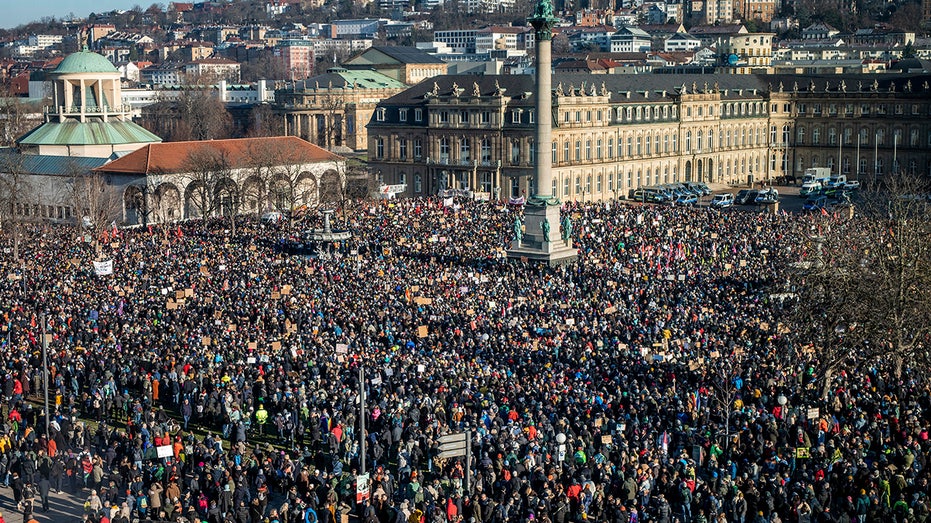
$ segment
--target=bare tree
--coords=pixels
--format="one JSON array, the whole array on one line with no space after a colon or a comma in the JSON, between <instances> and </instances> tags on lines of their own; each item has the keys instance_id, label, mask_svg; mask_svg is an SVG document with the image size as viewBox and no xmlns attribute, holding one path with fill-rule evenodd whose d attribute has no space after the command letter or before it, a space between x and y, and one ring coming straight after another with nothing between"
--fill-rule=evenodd
<instances>
[{"instance_id":1,"label":"bare tree","mask_svg":"<svg viewBox=\"0 0 931 523\"><path fill-rule=\"evenodd\" d=\"M701 383L710 393L711 404L710 411L719 417L724 427L723 437L725 451L729 451L731 440L731 418L736 409L735 405L741 392L743 376L746 370L745 365L745 354L743 348L735 347L729 351L722 353L712 352L707 355L708 363L703 366Z\"/></svg>"},{"instance_id":2,"label":"bare tree","mask_svg":"<svg viewBox=\"0 0 931 523\"><path fill-rule=\"evenodd\" d=\"M928 354L931 337L931 247L927 240L931 234L931 220L926 195L930 187L925 180L909 175L892 175L879 187L866 193L855 217L843 216L847 209L833 217L825 217L818 225L819 231L811 237L811 259L798 267L799 273L793 282L798 291L797 299L790 303L798 327L793 333L799 346L812 345L812 350L807 351L827 390L834 373L842 367L857 367L876 363L893 365L896 376L900 376L906 362L927 366L931 359Z\"/></svg>"},{"instance_id":3,"label":"bare tree","mask_svg":"<svg viewBox=\"0 0 931 523\"><path fill-rule=\"evenodd\" d=\"M111 229L121 218L122 205L121 196L115 188L106 183L104 176L100 174L83 170L73 164L68 167L70 181L68 199L75 210L76 225L81 233L92 233L97 243L97 252L100 252L99 238L103 235L104 231Z\"/></svg>"},{"instance_id":4,"label":"bare tree","mask_svg":"<svg viewBox=\"0 0 931 523\"><path fill-rule=\"evenodd\" d=\"M345 118L347 103L343 92L334 92L334 87L330 84L326 94L318 98L320 104L322 108L326 113L325 142L324 146L328 148L332 148L343 143L342 128L342 124Z\"/></svg>"},{"instance_id":5,"label":"bare tree","mask_svg":"<svg viewBox=\"0 0 931 523\"><path fill-rule=\"evenodd\" d=\"M13 93L10 84L0 84L0 146L7 147L15 145L16 140L41 122L31 117L38 112L41 116L41 108L27 103L22 100Z\"/></svg>"},{"instance_id":6,"label":"bare tree","mask_svg":"<svg viewBox=\"0 0 931 523\"><path fill-rule=\"evenodd\" d=\"M189 154L184 163L185 176L189 194L189 201L201 218L207 219L217 214L235 216L240 198L238 188L231 178L231 163L225 151L207 147L196 149Z\"/></svg>"},{"instance_id":7,"label":"bare tree","mask_svg":"<svg viewBox=\"0 0 931 523\"><path fill-rule=\"evenodd\" d=\"M31 220L30 212L37 200L35 190L29 176L24 170L24 157L15 151L5 150L0 153L0 231L11 237L13 245L13 256L16 261L21 260L19 255L23 224Z\"/></svg>"}]
</instances>

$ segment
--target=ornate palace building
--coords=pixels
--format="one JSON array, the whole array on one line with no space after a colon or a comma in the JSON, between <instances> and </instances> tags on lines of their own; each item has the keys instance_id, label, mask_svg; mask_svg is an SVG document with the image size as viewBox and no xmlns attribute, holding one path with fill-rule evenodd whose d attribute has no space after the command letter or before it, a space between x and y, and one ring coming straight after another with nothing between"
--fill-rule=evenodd
<instances>
[{"instance_id":1,"label":"ornate palace building","mask_svg":"<svg viewBox=\"0 0 931 523\"><path fill-rule=\"evenodd\" d=\"M837 166L854 179L882 176L898 169L931 175L931 75L780 76L774 75L614 75L556 74L553 78L553 126L552 130L553 194L565 200L598 200L625 196L636 187L685 181L743 184L799 175L807 166ZM493 199L533 195L534 122L533 77L528 75L461 76L431 78L379 103L368 126L368 152L371 169L383 184L406 184L405 196L434 194L444 189L465 189Z\"/></svg>"}]
</instances>

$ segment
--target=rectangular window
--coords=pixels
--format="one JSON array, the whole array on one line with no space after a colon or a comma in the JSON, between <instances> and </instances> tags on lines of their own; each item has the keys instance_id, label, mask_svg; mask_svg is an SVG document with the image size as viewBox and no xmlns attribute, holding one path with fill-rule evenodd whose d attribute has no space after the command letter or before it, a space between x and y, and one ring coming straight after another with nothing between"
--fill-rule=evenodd
<instances>
[{"instance_id":1,"label":"rectangular window","mask_svg":"<svg viewBox=\"0 0 931 523\"><path fill-rule=\"evenodd\" d=\"M422 121L422 109L418 108L416 108L414 113L415 121L419 122Z\"/></svg>"},{"instance_id":2,"label":"rectangular window","mask_svg":"<svg viewBox=\"0 0 931 523\"><path fill-rule=\"evenodd\" d=\"M513 111L512 112L512 123L518 124L521 123L521 119L520 110L515 110Z\"/></svg>"},{"instance_id":3,"label":"rectangular window","mask_svg":"<svg viewBox=\"0 0 931 523\"><path fill-rule=\"evenodd\" d=\"M418 159L422 158L423 153L422 140L420 139L415 139L414 142L414 156L417 160Z\"/></svg>"},{"instance_id":4,"label":"rectangular window","mask_svg":"<svg viewBox=\"0 0 931 523\"><path fill-rule=\"evenodd\" d=\"M449 115L448 111L441 111L439 117L440 123L449 123Z\"/></svg>"},{"instance_id":5,"label":"rectangular window","mask_svg":"<svg viewBox=\"0 0 931 523\"><path fill-rule=\"evenodd\" d=\"M376 121L382 122L385 121L386 112L386 108L378 108L376 112Z\"/></svg>"},{"instance_id":6,"label":"rectangular window","mask_svg":"<svg viewBox=\"0 0 931 523\"><path fill-rule=\"evenodd\" d=\"M407 139L401 138L398 143L399 151L399 159L403 161L407 160L408 146Z\"/></svg>"},{"instance_id":7,"label":"rectangular window","mask_svg":"<svg viewBox=\"0 0 931 523\"><path fill-rule=\"evenodd\" d=\"M380 159L384 158L384 139L382 138L376 138L376 158Z\"/></svg>"},{"instance_id":8,"label":"rectangular window","mask_svg":"<svg viewBox=\"0 0 931 523\"><path fill-rule=\"evenodd\" d=\"M490 112L488 111L483 111L481 114L481 123L484 124L489 124L490 122Z\"/></svg>"},{"instance_id":9,"label":"rectangular window","mask_svg":"<svg viewBox=\"0 0 931 523\"><path fill-rule=\"evenodd\" d=\"M399 121L404 122L406 122L408 117L408 109L406 108L403 108L399 109Z\"/></svg>"}]
</instances>

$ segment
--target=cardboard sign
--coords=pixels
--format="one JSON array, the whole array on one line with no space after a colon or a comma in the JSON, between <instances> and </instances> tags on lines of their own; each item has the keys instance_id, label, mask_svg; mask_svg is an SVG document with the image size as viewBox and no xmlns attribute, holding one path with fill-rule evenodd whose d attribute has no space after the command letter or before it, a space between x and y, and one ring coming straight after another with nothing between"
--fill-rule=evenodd
<instances>
[{"instance_id":1,"label":"cardboard sign","mask_svg":"<svg viewBox=\"0 0 931 523\"><path fill-rule=\"evenodd\" d=\"M420 297L415 297L413 301L417 304L420 305L431 305L433 301L432 298Z\"/></svg>"},{"instance_id":2,"label":"cardboard sign","mask_svg":"<svg viewBox=\"0 0 931 523\"><path fill-rule=\"evenodd\" d=\"M157 446L156 449L157 453L157 457L161 459L168 458L174 458L173 445L164 445L162 446Z\"/></svg>"},{"instance_id":3,"label":"cardboard sign","mask_svg":"<svg viewBox=\"0 0 931 523\"><path fill-rule=\"evenodd\" d=\"M271 347L272 350L277 352L281 350L281 343L278 341L274 341L276 342L272 342Z\"/></svg>"},{"instance_id":4,"label":"cardboard sign","mask_svg":"<svg viewBox=\"0 0 931 523\"><path fill-rule=\"evenodd\" d=\"M193 288L186 288L184 291L184 296L182 297L193 297L194 293L194 292Z\"/></svg>"},{"instance_id":5,"label":"cardboard sign","mask_svg":"<svg viewBox=\"0 0 931 523\"><path fill-rule=\"evenodd\" d=\"M173 301L169 301L166 305L167 310L174 310L178 309L178 303Z\"/></svg>"},{"instance_id":6,"label":"cardboard sign","mask_svg":"<svg viewBox=\"0 0 931 523\"><path fill-rule=\"evenodd\" d=\"M426 326L419 326L417 332L418 337L420 338L424 338L428 336L428 327Z\"/></svg>"},{"instance_id":7,"label":"cardboard sign","mask_svg":"<svg viewBox=\"0 0 931 523\"><path fill-rule=\"evenodd\" d=\"M601 436L601 443L604 444L612 444L613 440L613 439L612 435L608 434L606 434Z\"/></svg>"},{"instance_id":8,"label":"cardboard sign","mask_svg":"<svg viewBox=\"0 0 931 523\"><path fill-rule=\"evenodd\" d=\"M207 346L211 345L212 339L211 341L211 337L207 336L203 336L205 337L202 337L202 345Z\"/></svg>"},{"instance_id":9,"label":"cardboard sign","mask_svg":"<svg viewBox=\"0 0 931 523\"><path fill-rule=\"evenodd\" d=\"M290 294L292 290L292 286L288 285L286 285L282 287L281 294L284 295L288 295Z\"/></svg>"},{"instance_id":10,"label":"cardboard sign","mask_svg":"<svg viewBox=\"0 0 931 523\"><path fill-rule=\"evenodd\" d=\"M336 353L339 354L344 354L348 353L348 344L345 344L340 343L336 344Z\"/></svg>"},{"instance_id":11,"label":"cardboard sign","mask_svg":"<svg viewBox=\"0 0 931 523\"><path fill-rule=\"evenodd\" d=\"M811 420L816 419L820 417L820 409L818 408L809 408L807 411L807 416L809 420Z\"/></svg>"},{"instance_id":12,"label":"cardboard sign","mask_svg":"<svg viewBox=\"0 0 931 523\"><path fill-rule=\"evenodd\" d=\"M616 307L612 306L605 309L604 312L605 315L610 315L616 313L617 309Z\"/></svg>"},{"instance_id":13,"label":"cardboard sign","mask_svg":"<svg viewBox=\"0 0 931 523\"><path fill-rule=\"evenodd\" d=\"M248 349L251 351L257 350L257 342L249 342L248 345Z\"/></svg>"},{"instance_id":14,"label":"cardboard sign","mask_svg":"<svg viewBox=\"0 0 931 523\"><path fill-rule=\"evenodd\" d=\"M272 300L276 300L280 299L280 293L278 292L272 292L271 297Z\"/></svg>"}]
</instances>

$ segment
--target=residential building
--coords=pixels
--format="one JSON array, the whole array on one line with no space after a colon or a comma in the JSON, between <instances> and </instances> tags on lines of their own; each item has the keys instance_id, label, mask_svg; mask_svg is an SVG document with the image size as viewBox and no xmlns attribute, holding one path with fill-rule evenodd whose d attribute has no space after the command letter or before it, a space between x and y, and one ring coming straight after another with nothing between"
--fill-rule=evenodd
<instances>
[{"instance_id":1,"label":"residential building","mask_svg":"<svg viewBox=\"0 0 931 523\"><path fill-rule=\"evenodd\" d=\"M238 83L240 80L240 64L235 61L218 57L199 59L184 65L184 69L185 73L188 77L200 79L200 83L207 82L213 83L217 81L222 80L232 83Z\"/></svg>"},{"instance_id":2,"label":"residential building","mask_svg":"<svg viewBox=\"0 0 931 523\"><path fill-rule=\"evenodd\" d=\"M64 35L35 34L29 36L27 40L27 45L36 47L42 49L49 49L61 44L64 38Z\"/></svg>"},{"instance_id":3,"label":"residential building","mask_svg":"<svg viewBox=\"0 0 931 523\"><path fill-rule=\"evenodd\" d=\"M693 51L701 47L702 45L701 41L687 33L683 32L684 33L678 33L666 39L663 44L664 51L668 52L681 51Z\"/></svg>"},{"instance_id":4,"label":"residential building","mask_svg":"<svg viewBox=\"0 0 931 523\"><path fill-rule=\"evenodd\" d=\"M650 50L652 45L652 39L649 34L637 27L626 26L621 28L611 36L611 53L638 52L645 52Z\"/></svg>"},{"instance_id":5,"label":"residential building","mask_svg":"<svg viewBox=\"0 0 931 523\"><path fill-rule=\"evenodd\" d=\"M313 75L315 63L315 55L313 49L313 44L311 40L301 39L288 39L282 41L273 48L273 56L280 62L282 67L287 71L289 79L294 80L304 79Z\"/></svg>"},{"instance_id":6,"label":"residential building","mask_svg":"<svg viewBox=\"0 0 931 523\"><path fill-rule=\"evenodd\" d=\"M510 27L492 26L475 31L475 53L482 54L492 50L503 50L501 49L529 51L533 49L534 39L533 32L530 27Z\"/></svg>"},{"instance_id":7,"label":"residential building","mask_svg":"<svg viewBox=\"0 0 931 523\"><path fill-rule=\"evenodd\" d=\"M476 53L476 36L477 30L471 29L453 30L436 31L434 34L434 42L442 43L449 47L451 53L472 54Z\"/></svg>"},{"instance_id":8,"label":"residential building","mask_svg":"<svg viewBox=\"0 0 931 523\"><path fill-rule=\"evenodd\" d=\"M772 72L773 40L775 35L771 33L750 33L734 35L727 40L727 44L718 48L719 53L726 58L727 67L721 69L722 72L733 74L767 73Z\"/></svg>"},{"instance_id":9,"label":"residential building","mask_svg":"<svg viewBox=\"0 0 931 523\"><path fill-rule=\"evenodd\" d=\"M777 9L777 0L734 0L734 17L743 20L751 20L769 23L773 18Z\"/></svg>"},{"instance_id":10,"label":"residential building","mask_svg":"<svg viewBox=\"0 0 931 523\"><path fill-rule=\"evenodd\" d=\"M182 64L169 62L157 65L149 66L139 71L140 83L150 84L157 87L165 87L182 85L184 82L184 70Z\"/></svg>"},{"instance_id":11,"label":"residential building","mask_svg":"<svg viewBox=\"0 0 931 523\"><path fill-rule=\"evenodd\" d=\"M376 19L352 19L350 20L336 20L331 23L331 37L336 38L340 38L373 39L377 36L380 25L388 20Z\"/></svg>"},{"instance_id":12,"label":"residential building","mask_svg":"<svg viewBox=\"0 0 931 523\"><path fill-rule=\"evenodd\" d=\"M824 40L832 38L838 35L840 31L826 23L820 22L816 22L802 29L802 38L806 40Z\"/></svg>"}]
</instances>

